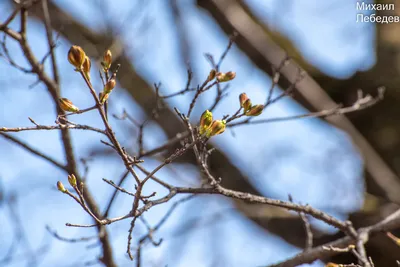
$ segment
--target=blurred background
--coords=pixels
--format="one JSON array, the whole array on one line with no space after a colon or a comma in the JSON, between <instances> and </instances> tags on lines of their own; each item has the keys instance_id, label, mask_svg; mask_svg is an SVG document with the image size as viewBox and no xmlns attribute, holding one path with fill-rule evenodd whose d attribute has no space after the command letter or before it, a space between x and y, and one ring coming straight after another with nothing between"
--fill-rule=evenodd
<instances>
[{"instance_id":1,"label":"blurred background","mask_svg":"<svg viewBox=\"0 0 400 267\"><path fill-rule=\"evenodd\" d=\"M61 79L61 94L82 109L91 106L92 98L83 81L67 61L67 52L72 44L81 46L92 59L92 79L99 90L103 88L98 73L102 53L111 48L116 62L121 64L117 86L110 99L110 114L122 115L124 109L139 122L148 118L155 105L154 83L161 83L160 92L165 95L185 89L188 67L194 72L193 85L201 83L211 70L211 65L204 55L208 53L218 59L227 47L230 35L236 31L239 35L221 66L221 71L236 71L237 77L230 83L228 93L213 113L218 117L234 113L238 106L238 95L245 91L254 102L264 103L270 87L271 61L266 55L275 53L270 43L275 43L312 76L322 88L308 87L305 95L298 92L271 105L261 117L270 118L289 116L330 108L334 102L350 105L356 100L358 88L373 95L379 86L384 85L387 89L384 101L368 109L348 115L349 120L338 116L333 120L308 119L235 127L211 141L219 150L211 157L211 167L225 187L288 201L289 193L295 202L311 205L341 219L350 219L356 227L367 226L382 219L395 209L400 202L398 173L400 169L400 126L397 108L399 97L400 24L376 24L356 21L357 14L400 15L400 1L375 1L375 3L395 3L395 10L377 11L356 10L357 1L339 0L133 0L49 0L48 5L57 45L56 52ZM158 248L147 242L142 249L142 266L265 266L281 261L302 251L305 243L305 234L302 223L297 214L261 205L251 205L221 197L201 195L181 204L153 238L164 240ZM56 190L56 180L66 181L67 174L0 135L0 266L100 266L101 247L97 241L71 243L58 240L46 230L46 225L63 237L72 238L95 235L95 228L66 228L65 223L92 223L88 215L71 199ZM53 125L55 120L54 105L44 85L33 75L21 72L2 59L0 63L0 127L31 126L28 117L43 125ZM81 159L79 168L102 211L114 192L101 178L117 181L125 171L118 156L100 142L103 137L94 132L71 131L76 159ZM144 144L146 149L155 148L185 129L172 110L173 106L186 111L194 94L188 94L167 99L168 109L144 129ZM65 162L59 131L29 131L11 134L61 162ZM190 157L184 157L178 162L161 170L158 176L174 185L197 186L201 184L200 173ZM40 3L29 10L28 39L37 57L42 58L48 51L42 9ZM376 266L394 267L400 248L379 234L367 245L368 255L372 257ZM130 219L107 226L117 266L133 266L125 253ZM133 154L137 150L137 129L127 121L111 118L111 124L124 147ZM321 245L342 235L326 224L311 220L314 233L314 245ZM110 212L110 217L126 214L132 204L132 198L119 194ZM216 92L212 90L200 97L192 117L196 124L201 113L212 105ZM154 226L177 199L151 209L143 216ZM29 67L17 43L10 39L6 41L8 52L19 65ZM102 123L95 111L72 117L74 122L100 127ZM15 8L12 0L1 0L0 5L0 22L4 21ZM133 232L133 248L148 229L139 221ZM351 255L344 254L327 260L346 263L356 262ZM158 165L162 159L158 156L146 158L144 165L149 169ZM167 192L153 184L145 188L148 194L156 190L158 198ZM278 96L289 84L283 77L273 95ZM133 189L133 180L128 178L122 187ZM20 24L17 18L9 27L17 30ZM305 266L324 266L321 261ZM50 70L50 64L46 61L45 70Z\"/></svg>"}]
</instances>

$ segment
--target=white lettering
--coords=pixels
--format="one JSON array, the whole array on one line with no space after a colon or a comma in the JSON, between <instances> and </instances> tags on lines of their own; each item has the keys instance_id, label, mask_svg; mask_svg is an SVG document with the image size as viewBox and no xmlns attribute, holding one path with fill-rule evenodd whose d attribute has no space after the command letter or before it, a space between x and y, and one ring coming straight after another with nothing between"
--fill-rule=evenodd
<instances>
[{"instance_id":1,"label":"white lettering","mask_svg":"<svg viewBox=\"0 0 400 267\"><path fill-rule=\"evenodd\" d=\"M357 10L364 10L365 8L365 3L363 2L361 3L357 2L356 5Z\"/></svg>"}]
</instances>

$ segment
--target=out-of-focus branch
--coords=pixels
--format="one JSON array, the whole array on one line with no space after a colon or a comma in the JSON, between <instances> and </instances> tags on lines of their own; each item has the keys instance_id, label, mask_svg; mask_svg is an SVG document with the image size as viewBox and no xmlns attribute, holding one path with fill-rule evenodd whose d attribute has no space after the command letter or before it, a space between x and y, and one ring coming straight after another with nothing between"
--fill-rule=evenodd
<instances>
[{"instance_id":1,"label":"out-of-focus branch","mask_svg":"<svg viewBox=\"0 0 400 267\"><path fill-rule=\"evenodd\" d=\"M64 170L64 171L68 172L68 171L67 167L62 164L49 156L44 154L41 152L33 148L24 142L14 137L9 134L4 133L0 132L0 136L4 136L3 137L27 150L33 154L44 159L48 161L59 168Z\"/></svg>"}]
</instances>

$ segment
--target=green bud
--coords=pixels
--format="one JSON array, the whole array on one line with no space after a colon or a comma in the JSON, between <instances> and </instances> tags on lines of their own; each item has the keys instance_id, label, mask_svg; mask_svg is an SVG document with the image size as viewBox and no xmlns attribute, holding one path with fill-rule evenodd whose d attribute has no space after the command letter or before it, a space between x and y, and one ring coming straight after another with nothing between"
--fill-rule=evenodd
<instances>
[{"instance_id":1,"label":"green bud","mask_svg":"<svg viewBox=\"0 0 400 267\"><path fill-rule=\"evenodd\" d=\"M213 118L212 112L211 112L208 110L205 110L201 116L200 121L200 129L199 131L201 135L205 133L210 126L211 126Z\"/></svg>"},{"instance_id":2,"label":"green bud","mask_svg":"<svg viewBox=\"0 0 400 267\"><path fill-rule=\"evenodd\" d=\"M68 175L68 179L69 183L72 187L76 187L77 186L77 182L76 178L74 174L70 174L72 175Z\"/></svg>"},{"instance_id":3,"label":"green bud","mask_svg":"<svg viewBox=\"0 0 400 267\"><path fill-rule=\"evenodd\" d=\"M107 101L108 98L110 93L108 93L100 92L99 96L100 100L100 103L103 104Z\"/></svg>"},{"instance_id":4,"label":"green bud","mask_svg":"<svg viewBox=\"0 0 400 267\"><path fill-rule=\"evenodd\" d=\"M57 183L57 187L60 192L65 193L67 191L61 181L58 181Z\"/></svg>"},{"instance_id":5,"label":"green bud","mask_svg":"<svg viewBox=\"0 0 400 267\"><path fill-rule=\"evenodd\" d=\"M220 72L216 74L216 78L218 82L225 82L233 80L236 76L236 73L231 71L228 72L224 73L222 73Z\"/></svg>"},{"instance_id":6,"label":"green bud","mask_svg":"<svg viewBox=\"0 0 400 267\"><path fill-rule=\"evenodd\" d=\"M221 134L225 131L226 127L226 121L224 120L214 120L211 125L207 131L206 133L206 137L210 137Z\"/></svg>"}]
</instances>

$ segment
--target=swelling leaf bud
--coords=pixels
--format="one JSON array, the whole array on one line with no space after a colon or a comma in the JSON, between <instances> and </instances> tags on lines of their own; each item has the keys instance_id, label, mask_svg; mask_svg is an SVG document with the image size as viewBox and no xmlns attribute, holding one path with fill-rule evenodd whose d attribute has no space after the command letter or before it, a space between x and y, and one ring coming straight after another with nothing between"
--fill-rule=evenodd
<instances>
[{"instance_id":1,"label":"swelling leaf bud","mask_svg":"<svg viewBox=\"0 0 400 267\"><path fill-rule=\"evenodd\" d=\"M102 65L105 72L109 70L111 66L112 60L112 54L110 50L106 50L103 56L103 58Z\"/></svg>"},{"instance_id":2,"label":"swelling leaf bud","mask_svg":"<svg viewBox=\"0 0 400 267\"><path fill-rule=\"evenodd\" d=\"M207 80L209 82L213 80L215 78L216 74L216 70L214 69L212 69L209 74Z\"/></svg>"},{"instance_id":3,"label":"swelling leaf bud","mask_svg":"<svg viewBox=\"0 0 400 267\"><path fill-rule=\"evenodd\" d=\"M69 183L72 187L76 187L77 186L77 182L76 178L74 174L70 174L72 175L68 175L68 179Z\"/></svg>"},{"instance_id":4,"label":"swelling leaf bud","mask_svg":"<svg viewBox=\"0 0 400 267\"><path fill-rule=\"evenodd\" d=\"M245 113L246 116L256 116L260 115L263 111L264 107L264 105L256 105L252 107L246 112Z\"/></svg>"},{"instance_id":5,"label":"swelling leaf bud","mask_svg":"<svg viewBox=\"0 0 400 267\"><path fill-rule=\"evenodd\" d=\"M62 110L69 112L75 112L79 111L79 108L74 105L73 104L69 99L65 98L60 98L59 101L59 105Z\"/></svg>"},{"instance_id":6,"label":"swelling leaf bud","mask_svg":"<svg viewBox=\"0 0 400 267\"><path fill-rule=\"evenodd\" d=\"M57 188L60 192L65 193L67 191L61 181L58 181L57 184Z\"/></svg>"},{"instance_id":7,"label":"swelling leaf bud","mask_svg":"<svg viewBox=\"0 0 400 267\"><path fill-rule=\"evenodd\" d=\"M249 110L251 107L252 106L251 101L248 97L246 93L243 93L239 95L240 106L245 109L244 110L245 112Z\"/></svg>"},{"instance_id":8,"label":"swelling leaf bud","mask_svg":"<svg viewBox=\"0 0 400 267\"><path fill-rule=\"evenodd\" d=\"M213 117L212 112L211 112L208 110L205 110L201 116L200 121L200 129L199 131L201 135L205 133L210 126L211 126Z\"/></svg>"},{"instance_id":9,"label":"swelling leaf bud","mask_svg":"<svg viewBox=\"0 0 400 267\"><path fill-rule=\"evenodd\" d=\"M81 47L75 45L71 47L68 53L68 60L75 68L80 69L81 69L86 57L85 53Z\"/></svg>"},{"instance_id":10,"label":"swelling leaf bud","mask_svg":"<svg viewBox=\"0 0 400 267\"><path fill-rule=\"evenodd\" d=\"M206 137L210 137L221 134L225 131L226 127L226 121L224 120L217 120L213 121L210 127L207 131L206 133Z\"/></svg>"},{"instance_id":11,"label":"swelling leaf bud","mask_svg":"<svg viewBox=\"0 0 400 267\"><path fill-rule=\"evenodd\" d=\"M85 56L85 60L82 66L83 71L85 74L88 80L90 80L90 76L91 62L89 57L87 56Z\"/></svg>"},{"instance_id":12,"label":"swelling leaf bud","mask_svg":"<svg viewBox=\"0 0 400 267\"><path fill-rule=\"evenodd\" d=\"M106 84L103 90L104 93L106 94L110 93L115 86L116 84L116 80L113 78L111 78Z\"/></svg>"},{"instance_id":13,"label":"swelling leaf bud","mask_svg":"<svg viewBox=\"0 0 400 267\"><path fill-rule=\"evenodd\" d=\"M108 93L100 92L99 96L100 100L100 103L103 104L107 101L108 98L110 93Z\"/></svg>"},{"instance_id":14,"label":"swelling leaf bud","mask_svg":"<svg viewBox=\"0 0 400 267\"><path fill-rule=\"evenodd\" d=\"M225 82L233 80L236 76L236 73L231 71L228 72L224 73L222 73L220 72L216 74L216 78L218 82Z\"/></svg>"}]
</instances>

